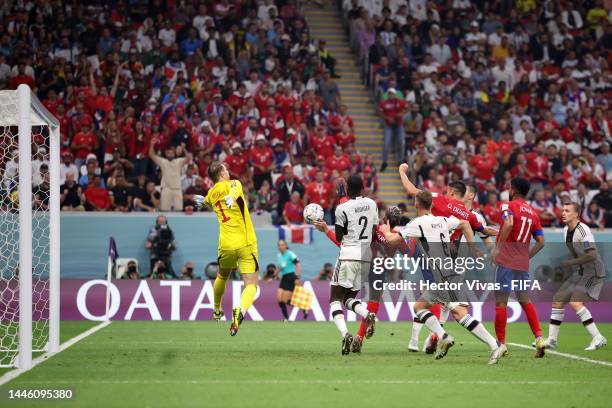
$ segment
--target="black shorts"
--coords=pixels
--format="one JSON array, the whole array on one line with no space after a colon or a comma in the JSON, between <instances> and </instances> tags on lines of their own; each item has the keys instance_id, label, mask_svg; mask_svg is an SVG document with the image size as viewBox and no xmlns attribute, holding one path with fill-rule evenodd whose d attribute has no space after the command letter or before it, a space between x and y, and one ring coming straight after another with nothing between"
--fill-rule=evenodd
<instances>
[{"instance_id":1,"label":"black shorts","mask_svg":"<svg viewBox=\"0 0 612 408\"><path fill-rule=\"evenodd\" d=\"M288 291L293 291L295 287L295 283L297 279L297 277L295 273L289 273L282 276L279 286L279 288Z\"/></svg>"}]
</instances>

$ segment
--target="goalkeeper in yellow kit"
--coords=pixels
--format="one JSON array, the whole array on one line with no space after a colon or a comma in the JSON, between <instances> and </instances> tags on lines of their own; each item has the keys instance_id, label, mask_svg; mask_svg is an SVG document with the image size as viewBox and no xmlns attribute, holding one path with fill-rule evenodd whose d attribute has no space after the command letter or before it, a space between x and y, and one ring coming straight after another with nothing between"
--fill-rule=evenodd
<instances>
[{"instance_id":1,"label":"goalkeeper in yellow kit","mask_svg":"<svg viewBox=\"0 0 612 408\"><path fill-rule=\"evenodd\" d=\"M225 315L221 309L221 303L229 274L238 267L245 285L242 293L240 307L233 308L230 335L236 335L246 313L248 309L253 303L256 295L258 282L258 259L257 240L241 184L238 180L230 180L230 175L224 164L214 161L208 168L208 174L215 184L208 192L207 197L195 196L194 200L200 208L205 204L213 208L218 218L220 227L218 253L219 272L214 283L214 305L213 318L218 321Z\"/></svg>"}]
</instances>

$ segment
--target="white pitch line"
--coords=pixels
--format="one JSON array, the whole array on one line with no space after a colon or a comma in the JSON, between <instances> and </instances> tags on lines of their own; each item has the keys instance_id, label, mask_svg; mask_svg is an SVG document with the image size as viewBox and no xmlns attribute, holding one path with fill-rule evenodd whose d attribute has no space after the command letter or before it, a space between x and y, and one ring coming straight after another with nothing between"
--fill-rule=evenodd
<instances>
[{"instance_id":1,"label":"white pitch line","mask_svg":"<svg viewBox=\"0 0 612 408\"><path fill-rule=\"evenodd\" d=\"M30 370L39 364L56 355L83 339L109 325L112 321L106 321L97 325L74 337L62 344L61 344L57 353L46 353L32 360L32 367L29 369L25 369L17 368L7 373L0 377L0 386L16 378L22 374Z\"/></svg>"},{"instance_id":2,"label":"white pitch line","mask_svg":"<svg viewBox=\"0 0 612 408\"><path fill-rule=\"evenodd\" d=\"M455 381L437 380L322 380L277 380L273 379L267 380L205 380L75 380L65 381L61 380L57 381L23 381L24 384L32 384L58 385L67 384L74 385L79 384L112 385L132 384L137 385L159 385L182 384L205 385L241 384L246 385L327 385L331 384L338 385L425 385L445 384L468 385L560 385L593 384L593 381L520 380L515 381L477 380L459 380ZM602 384L608 384L608 381L601 381Z\"/></svg>"},{"instance_id":3,"label":"white pitch line","mask_svg":"<svg viewBox=\"0 0 612 408\"><path fill-rule=\"evenodd\" d=\"M612 362L603 361L566 353L559 352L552 350L547 349L545 353L563 357L580 361L588 362L589 363L601 365L609 367L612 367ZM522 344L514 343L508 343L509 345L525 349L534 350L534 348L530 346Z\"/></svg>"}]
</instances>

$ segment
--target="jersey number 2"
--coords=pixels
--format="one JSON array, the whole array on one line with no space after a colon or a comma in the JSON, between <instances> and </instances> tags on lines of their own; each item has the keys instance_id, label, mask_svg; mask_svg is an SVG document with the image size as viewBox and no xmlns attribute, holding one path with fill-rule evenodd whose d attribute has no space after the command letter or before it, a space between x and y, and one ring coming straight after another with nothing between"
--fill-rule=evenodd
<instances>
[{"instance_id":1,"label":"jersey number 2","mask_svg":"<svg viewBox=\"0 0 612 408\"><path fill-rule=\"evenodd\" d=\"M525 217L521 217L521 227L519 233L517 237L517 242L528 242L530 234L529 233L531 229L532 223L532 219L530 218ZM528 224L526 230L525 228L526 224ZM524 236L523 234L524 231Z\"/></svg>"},{"instance_id":2,"label":"jersey number 2","mask_svg":"<svg viewBox=\"0 0 612 408\"><path fill-rule=\"evenodd\" d=\"M221 222L224 223L230 220L230 219L231 218L226 216L222 207L221 201L217 201L215 205L219 210L222 216L222 218Z\"/></svg>"},{"instance_id":3,"label":"jersey number 2","mask_svg":"<svg viewBox=\"0 0 612 408\"><path fill-rule=\"evenodd\" d=\"M369 235L365 234L366 232L368 221L367 217L365 216L361 216L358 221L358 224L361 225L363 224L362 230L361 231L359 237L360 240L367 240Z\"/></svg>"}]
</instances>

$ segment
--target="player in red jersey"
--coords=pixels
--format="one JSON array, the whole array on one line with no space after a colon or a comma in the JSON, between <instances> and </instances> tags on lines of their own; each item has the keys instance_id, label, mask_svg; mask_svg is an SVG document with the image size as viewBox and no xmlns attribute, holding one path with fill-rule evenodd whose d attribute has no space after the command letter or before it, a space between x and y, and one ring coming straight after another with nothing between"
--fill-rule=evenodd
<instances>
[{"instance_id":1,"label":"player in red jersey","mask_svg":"<svg viewBox=\"0 0 612 408\"><path fill-rule=\"evenodd\" d=\"M432 207L431 211L434 216L455 217L461 220L467 220L474 231L486 235L495 235L497 231L491 228L483 226L475 214L465 207L463 202L467 189L465 183L459 181L449 183L445 196L437 193L432 193ZM405 162L399 166L399 173L404 188L410 197L415 197L421 190L416 187L408 178L409 167ZM413 352L418 351L418 340L423 324L415 317L413 324L412 333L408 349ZM432 333L427 339L425 344L424 351L429 354L433 354L437 346L437 336ZM456 231L450 238L454 245L458 246L462 235L460 231ZM430 310L439 320L441 317L440 305L435 305ZM433 280L428 271L422 271L424 280ZM445 322L448 315L448 311L444 311L445 315L441 320ZM452 251L456 254L456 249Z\"/></svg>"},{"instance_id":2,"label":"player in red jersey","mask_svg":"<svg viewBox=\"0 0 612 408\"><path fill-rule=\"evenodd\" d=\"M497 236L496 245L491 254L492 258L497 265L496 272L496 282L499 289L495 293L496 302L495 315L495 330L499 342L505 343L505 333L507 318L507 303L510 292L514 291L526 315L531 329L535 337L536 352L535 357L540 358L544 356L545 345L536 310L526 290L526 284L529 279L529 260L539 252L544 246L544 239L543 232L537 212L524 200L530 189L530 184L526 179L518 177L511 180L510 195L511 201L502 204L503 223ZM537 243L530 249L530 243L532 236Z\"/></svg>"},{"instance_id":3,"label":"player in red jersey","mask_svg":"<svg viewBox=\"0 0 612 408\"><path fill-rule=\"evenodd\" d=\"M493 229L483 226L474 213L466 208L463 201L467 189L465 183L458 181L449 183L445 196L437 193L432 193L433 200L432 207L432 214L436 216L451 217L453 216L461 220L467 220L475 232L480 232L487 235L495 235L497 231ZM405 162L399 166L399 173L404 188L410 197L415 197L421 190L416 187L409 179L407 175L409 167ZM460 232L450 237L454 241L460 239Z\"/></svg>"}]
</instances>

